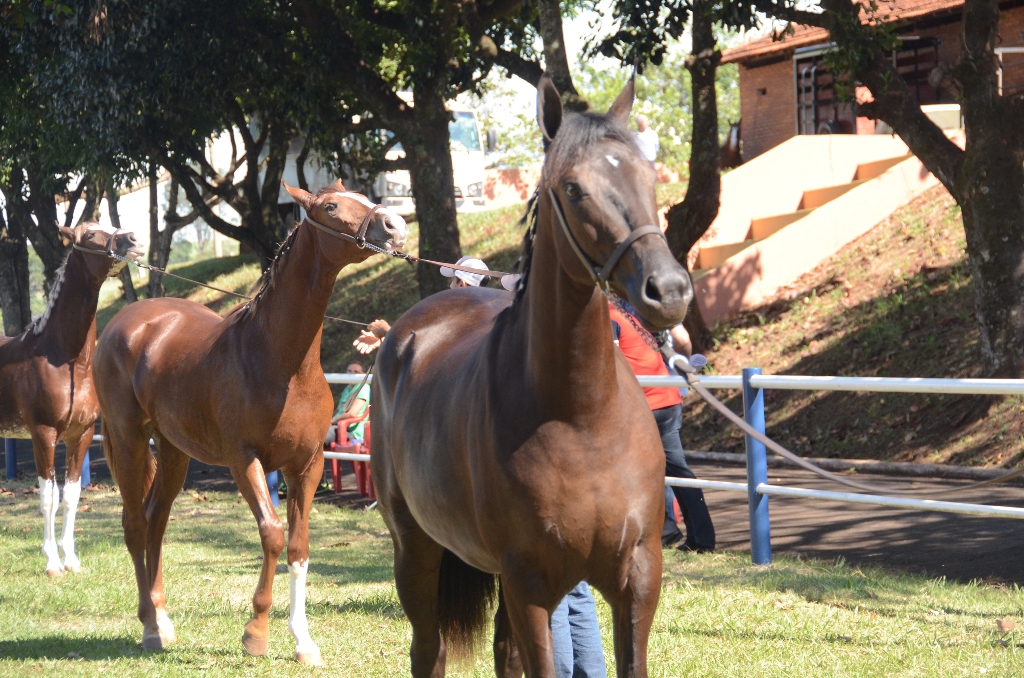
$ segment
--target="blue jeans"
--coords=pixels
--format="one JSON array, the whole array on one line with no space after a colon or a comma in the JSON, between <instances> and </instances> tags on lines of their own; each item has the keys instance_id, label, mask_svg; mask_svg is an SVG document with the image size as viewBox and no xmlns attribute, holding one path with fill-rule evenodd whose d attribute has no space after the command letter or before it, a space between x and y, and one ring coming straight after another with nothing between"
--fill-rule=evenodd
<instances>
[{"instance_id":1,"label":"blue jeans","mask_svg":"<svg viewBox=\"0 0 1024 678\"><path fill-rule=\"evenodd\" d=\"M607 674L596 610L595 602L586 582L580 582L561 602L551 615L551 626L555 669L557 678L607 678Z\"/></svg>"},{"instance_id":2,"label":"blue jeans","mask_svg":"<svg viewBox=\"0 0 1024 678\"><path fill-rule=\"evenodd\" d=\"M715 547L715 531L701 489L672 487L672 491L679 504L684 524L686 528L685 545L694 550L704 550L713 551ZM680 431L682 423L682 405L669 406L652 411L658 426L666 458L665 475L669 477L688 478L696 478L692 471L688 466L680 438ZM665 538L680 533L671 512L671 501L666 491L666 512L663 533L663 544Z\"/></svg>"}]
</instances>

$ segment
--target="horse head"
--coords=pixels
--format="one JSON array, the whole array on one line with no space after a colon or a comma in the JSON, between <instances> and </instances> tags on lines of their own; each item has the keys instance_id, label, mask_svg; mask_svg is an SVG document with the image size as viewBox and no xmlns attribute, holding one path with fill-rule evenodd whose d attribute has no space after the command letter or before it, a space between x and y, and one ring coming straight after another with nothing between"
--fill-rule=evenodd
<instances>
[{"instance_id":1,"label":"horse head","mask_svg":"<svg viewBox=\"0 0 1024 678\"><path fill-rule=\"evenodd\" d=\"M100 256L85 257L86 265L91 274L98 279L117 276L127 263L109 255L114 255L134 261L140 259L144 254L133 232L102 225L95 221L83 221L73 228L57 225L64 246L71 245L77 250Z\"/></svg>"},{"instance_id":2,"label":"horse head","mask_svg":"<svg viewBox=\"0 0 1024 678\"><path fill-rule=\"evenodd\" d=\"M345 241L339 244L356 244L361 247L365 242L383 249L399 249L405 242L407 235L407 227L403 218L386 207L374 204L362 194L346 190L340 178L333 184L321 189L314 195L302 189L284 185L289 194L306 212L308 220L321 231L336 236L332 241ZM365 249L365 254L360 260L367 258L373 254L373 250ZM330 257L330 252L336 250L337 246L327 246L326 251Z\"/></svg>"},{"instance_id":3,"label":"horse head","mask_svg":"<svg viewBox=\"0 0 1024 678\"><path fill-rule=\"evenodd\" d=\"M590 112L564 113L560 96L547 74L538 83L538 123L545 139L546 156L543 170L541 200L549 200L562 229L554 227L557 256L564 271L579 283L593 282L629 300L643 324L655 331L677 324L684 316L694 293L688 274L672 255L660 228L654 189L657 177L653 165L642 157L626 124L634 101L634 83L632 78L604 116Z\"/></svg>"}]
</instances>

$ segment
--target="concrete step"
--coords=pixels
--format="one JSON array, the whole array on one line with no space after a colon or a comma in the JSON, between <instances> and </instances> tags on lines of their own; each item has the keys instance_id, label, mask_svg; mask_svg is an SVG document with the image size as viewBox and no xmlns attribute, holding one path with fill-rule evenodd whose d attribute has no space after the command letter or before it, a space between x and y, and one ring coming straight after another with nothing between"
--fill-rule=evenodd
<instances>
[{"instance_id":1,"label":"concrete step","mask_svg":"<svg viewBox=\"0 0 1024 678\"><path fill-rule=\"evenodd\" d=\"M864 183L865 180L856 180L849 183L804 191L798 210L811 210L820 207L837 198L856 187Z\"/></svg>"},{"instance_id":2,"label":"concrete step","mask_svg":"<svg viewBox=\"0 0 1024 678\"><path fill-rule=\"evenodd\" d=\"M762 239L770 236L792 223L810 214L814 210L810 209L803 209L793 212L774 216L758 218L751 221L751 227L747 238L756 239Z\"/></svg>"},{"instance_id":3,"label":"concrete step","mask_svg":"<svg viewBox=\"0 0 1024 678\"><path fill-rule=\"evenodd\" d=\"M709 269L719 265L732 256L759 241L755 239L750 239L742 242L725 244L717 246L707 247L700 250L695 268L698 269Z\"/></svg>"},{"instance_id":4,"label":"concrete step","mask_svg":"<svg viewBox=\"0 0 1024 678\"><path fill-rule=\"evenodd\" d=\"M911 153L906 155L893 157L867 163L859 164L853 178L855 180L867 180L872 179L880 175L890 168L903 161L911 157Z\"/></svg>"}]
</instances>

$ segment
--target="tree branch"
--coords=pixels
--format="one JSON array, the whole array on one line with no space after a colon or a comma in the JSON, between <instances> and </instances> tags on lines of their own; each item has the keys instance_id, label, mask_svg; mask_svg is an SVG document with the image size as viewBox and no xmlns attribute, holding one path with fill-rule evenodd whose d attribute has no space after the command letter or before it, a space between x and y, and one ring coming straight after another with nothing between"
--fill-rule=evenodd
<instances>
[{"instance_id":1,"label":"tree branch","mask_svg":"<svg viewBox=\"0 0 1024 678\"><path fill-rule=\"evenodd\" d=\"M245 243L254 249L259 249L253 233L247 229L232 225L214 213L201 194L199 189L188 172L184 171L182 165L165 156L161 158L161 163L175 179L183 189L192 206L213 229L229 237Z\"/></svg>"}]
</instances>

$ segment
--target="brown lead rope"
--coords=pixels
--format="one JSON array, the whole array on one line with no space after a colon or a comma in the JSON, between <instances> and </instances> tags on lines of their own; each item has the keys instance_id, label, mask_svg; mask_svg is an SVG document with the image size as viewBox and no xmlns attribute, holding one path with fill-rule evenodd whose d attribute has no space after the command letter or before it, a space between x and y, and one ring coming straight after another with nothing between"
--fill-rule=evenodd
<instances>
[{"instance_id":1,"label":"brown lead rope","mask_svg":"<svg viewBox=\"0 0 1024 678\"><path fill-rule=\"evenodd\" d=\"M247 301L251 301L252 297L244 295L201 282L177 275L159 267L150 265L139 261L132 261L113 252L105 252L112 258L150 270L155 271L164 275L206 288ZM370 323L364 323L347 319L324 315L325 319L333 320L363 327L367 327ZM85 248L77 248L86 251L91 251Z\"/></svg>"},{"instance_id":2,"label":"brown lead rope","mask_svg":"<svg viewBox=\"0 0 1024 678\"><path fill-rule=\"evenodd\" d=\"M760 442L773 452L806 470L837 483L874 494L893 495L893 489L851 480L825 470L791 452L752 427L700 384L696 371L683 356L677 354L670 359L670 364L706 402L746 433ZM923 496L951 494L958 493L1004 482L1024 475L1024 467L999 477L954 488L935 490L902 491L898 494Z\"/></svg>"}]
</instances>

